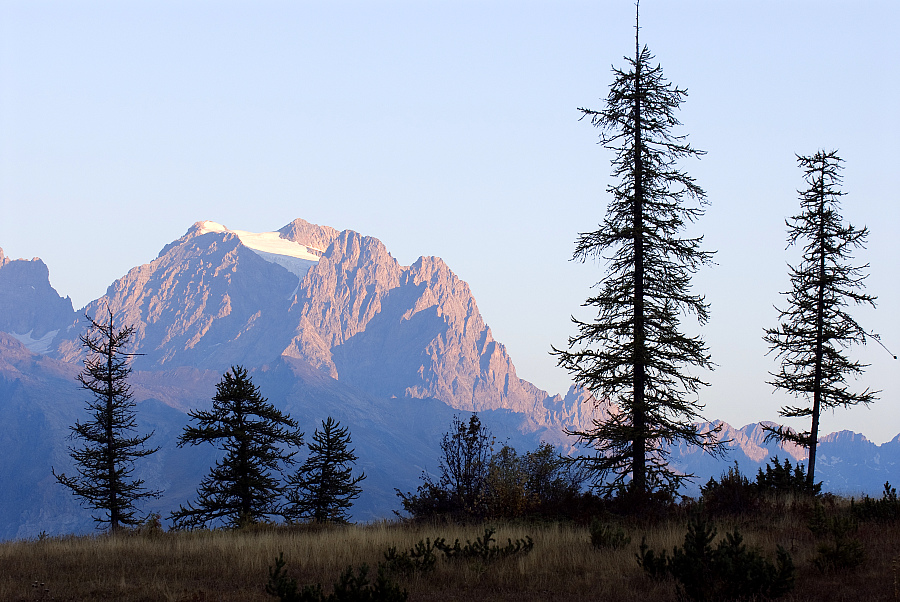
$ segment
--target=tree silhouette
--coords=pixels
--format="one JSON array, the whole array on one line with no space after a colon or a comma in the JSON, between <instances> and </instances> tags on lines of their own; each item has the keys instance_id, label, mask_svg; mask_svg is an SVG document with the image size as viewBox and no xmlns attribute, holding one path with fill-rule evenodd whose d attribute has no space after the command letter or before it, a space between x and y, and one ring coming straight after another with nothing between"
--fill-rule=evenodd
<instances>
[{"instance_id":1,"label":"tree silhouette","mask_svg":"<svg viewBox=\"0 0 900 602\"><path fill-rule=\"evenodd\" d=\"M491 467L493 437L490 432L481 422L474 412L466 423L454 414L450 430L442 436L441 446L440 478L436 481L424 471L421 478L423 482L415 492L403 493L395 489L405 511L417 518L447 514L462 517L480 516L485 513L486 489Z\"/></svg>"},{"instance_id":2,"label":"tree silhouette","mask_svg":"<svg viewBox=\"0 0 900 602\"><path fill-rule=\"evenodd\" d=\"M198 426L186 426L178 442L179 447L204 443L218 444L224 456L201 482L196 503L183 506L169 516L176 529L203 527L215 521L223 521L226 527L239 528L254 524L280 513L283 489L280 478L282 468L292 464L296 451L287 451L287 447L303 445L302 434L297 429L297 423L263 398L243 367L238 366L225 373L218 384L212 411L192 411L188 413Z\"/></svg>"},{"instance_id":3,"label":"tree silhouette","mask_svg":"<svg viewBox=\"0 0 900 602\"><path fill-rule=\"evenodd\" d=\"M78 476L72 477L50 470L59 483L69 488L75 496L82 498L83 506L102 511L92 516L99 525L107 523L111 532L118 532L122 527L139 524L142 519L136 515L135 503L142 499L159 497L161 492L145 489L143 480L132 478L135 460L156 452L160 448L149 448L144 445L154 434L132 435L136 429L135 406L127 380L130 373L129 358L135 355L124 351L134 332L133 326L115 327L112 311L107 306L108 318L104 323L85 315L90 324L86 333L79 338L89 355L84 361L84 368L77 378L83 389L89 391L93 398L86 404L92 419L72 425L72 437L84 441L82 446L69 448L71 457L75 460Z\"/></svg>"},{"instance_id":4,"label":"tree silhouette","mask_svg":"<svg viewBox=\"0 0 900 602\"><path fill-rule=\"evenodd\" d=\"M826 152L820 150L812 156L796 156L808 188L800 193L801 213L785 221L788 228L788 246L803 244L802 259L797 267L789 266L792 288L786 295L788 303L787 309L779 311L779 327L767 329L764 339L781 360L781 367L769 384L807 400L808 405L783 407L779 414L785 417L811 417L811 430L799 433L783 426L769 428L767 437L792 442L809 449L808 487L814 486L817 442L821 410L826 408L847 407L861 403L867 405L877 399L877 392L867 388L858 394L849 390L847 377L858 377L866 366L847 357L846 349L854 343L865 344L868 333L847 313L848 305L875 305L876 297L863 293L868 264L857 266L851 265L854 251L865 247L868 230L844 224L840 212L841 160L836 151Z\"/></svg>"},{"instance_id":5,"label":"tree silhouette","mask_svg":"<svg viewBox=\"0 0 900 602\"><path fill-rule=\"evenodd\" d=\"M348 428L339 428L339 423L328 417L322 424L322 430L314 431L313 442L309 443L310 455L295 475L290 478L287 495L288 505L284 514L289 521L310 520L318 523L333 522L343 523L349 521L348 510L363 490L357 485L367 476L363 473L353 478L351 465L357 461L354 449L348 449L351 440Z\"/></svg>"},{"instance_id":6,"label":"tree silhouette","mask_svg":"<svg viewBox=\"0 0 900 602\"><path fill-rule=\"evenodd\" d=\"M630 474L632 491L640 498L657 489L675 491L684 477L667 468L667 446L679 440L717 454L721 449L716 432L701 432L696 425L701 407L696 394L705 383L692 369L713 367L705 344L699 336L689 337L679 331L681 315L693 313L702 325L709 319L708 306L703 297L690 293L690 276L710 261L712 253L700 249L702 237L686 238L680 233L703 214L706 195L690 176L676 167L677 160L704 154L690 146L683 135L672 134L673 127L680 125L674 114L688 92L667 82L646 45L641 49L636 25L635 54L625 70L613 69L614 77L603 111L579 109L601 131L600 143L615 153L611 173L619 182L607 188L612 197L603 221L596 230L578 235L574 260L606 260L606 273L595 294L582 305L595 308L598 316L589 322L572 317L579 334L569 338L567 350L552 348L560 366L572 373L575 383L591 392L596 400L612 400L619 408L588 430L570 432L596 449L596 455L580 460L600 476L607 491L625 484Z\"/></svg>"}]
</instances>

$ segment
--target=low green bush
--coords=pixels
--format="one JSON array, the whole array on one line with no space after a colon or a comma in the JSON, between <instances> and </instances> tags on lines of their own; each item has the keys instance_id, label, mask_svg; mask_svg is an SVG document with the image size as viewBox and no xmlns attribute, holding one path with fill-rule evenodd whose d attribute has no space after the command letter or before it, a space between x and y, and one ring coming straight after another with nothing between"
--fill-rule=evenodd
<instances>
[{"instance_id":1,"label":"low green bush","mask_svg":"<svg viewBox=\"0 0 900 602\"><path fill-rule=\"evenodd\" d=\"M873 520L881 522L894 522L900 519L900 501L898 497L896 488L891 487L890 482L884 483L884 490L881 499L875 499L871 498L867 495L858 503L853 499L851 499L851 513L860 520Z\"/></svg>"},{"instance_id":2,"label":"low green bush","mask_svg":"<svg viewBox=\"0 0 900 602\"><path fill-rule=\"evenodd\" d=\"M277 597L282 602L406 602L409 594L389 579L383 566L379 565L378 574L374 583L370 583L368 577L369 568L365 563L355 570L350 565L333 585L333 593L326 595L321 584L299 586L296 580L288 576L285 570L285 562L281 553L275 560L275 567L269 567L269 580L266 586L266 591L269 595Z\"/></svg>"},{"instance_id":3,"label":"low green bush","mask_svg":"<svg viewBox=\"0 0 900 602\"><path fill-rule=\"evenodd\" d=\"M714 515L719 514L736 514L745 513L756 509L759 504L759 487L747 477L741 474L736 461L717 481L711 477L705 486L701 486L701 500L706 511Z\"/></svg>"},{"instance_id":4,"label":"low green bush","mask_svg":"<svg viewBox=\"0 0 900 602\"><path fill-rule=\"evenodd\" d=\"M493 536L496 531L494 527L487 527L483 536L479 537L473 542L467 540L465 546L460 545L460 540L456 539L452 546L447 544L445 538L439 538L434 541L434 547L441 551L448 560L465 559L478 559L485 563L520 554L527 554L533 549L534 541L530 536L514 541L509 538L507 546L491 545L495 540Z\"/></svg>"},{"instance_id":5,"label":"low green bush","mask_svg":"<svg viewBox=\"0 0 900 602\"><path fill-rule=\"evenodd\" d=\"M791 465L789 459L785 458L783 464L779 464L777 455L772 462L766 464L765 473L761 467L758 471L756 481L757 488L761 493L776 494L790 494L816 496L821 494L822 482L810 485L807 480L807 472L804 466L798 462L795 466Z\"/></svg>"},{"instance_id":6,"label":"low green bush","mask_svg":"<svg viewBox=\"0 0 900 602\"><path fill-rule=\"evenodd\" d=\"M425 573L433 570L436 562L435 548L430 538L417 542L413 548L402 552L398 552L396 546L390 546L384 554L385 560L385 566L389 571L409 574L418 572Z\"/></svg>"},{"instance_id":7,"label":"low green bush","mask_svg":"<svg viewBox=\"0 0 900 602\"><path fill-rule=\"evenodd\" d=\"M594 548L601 549L619 549L628 545L631 541L631 537L626 534L620 527L614 527L604 523L599 519L595 517L589 526L591 542Z\"/></svg>"},{"instance_id":8,"label":"low green bush","mask_svg":"<svg viewBox=\"0 0 900 602\"><path fill-rule=\"evenodd\" d=\"M680 598L700 602L724 600L753 600L777 598L793 590L795 571L791 556L779 545L777 549L775 565L768 561L757 552L746 547L738 530L729 533L713 548L712 543L716 535L716 528L699 515L689 521L683 547L674 547L671 557L664 551L659 554L649 548L643 539L636 560L647 574L654 578L659 579L669 576L675 578Z\"/></svg>"},{"instance_id":9,"label":"low green bush","mask_svg":"<svg viewBox=\"0 0 900 602\"><path fill-rule=\"evenodd\" d=\"M850 533L855 533L858 529L858 522L854 515L840 515L828 516L822 504L817 503L808 522L808 528L818 540L822 540L817 547L817 553L812 561L815 567L821 572L830 572L852 570L862 565L865 561L865 553L862 543L856 538L850 537Z\"/></svg>"}]
</instances>

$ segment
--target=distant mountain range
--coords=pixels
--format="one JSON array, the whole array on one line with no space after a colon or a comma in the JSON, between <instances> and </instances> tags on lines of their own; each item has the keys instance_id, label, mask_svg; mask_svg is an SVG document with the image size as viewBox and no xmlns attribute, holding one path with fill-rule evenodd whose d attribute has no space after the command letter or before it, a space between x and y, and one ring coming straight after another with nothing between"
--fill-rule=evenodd
<instances>
[{"instance_id":1,"label":"distant mountain range","mask_svg":"<svg viewBox=\"0 0 900 602\"><path fill-rule=\"evenodd\" d=\"M210 221L195 223L184 236L166 245L154 261L134 268L110 285L105 295L78 312L50 286L48 268L40 259L10 260L0 251L0 455L0 539L91 530L90 514L50 476L50 468L70 470L68 427L83 416L85 398L75 379L84 358L78 338L85 326L84 314L95 315L109 307L118 319L135 327L132 383L141 428L157 431L153 441L162 450L136 466L150 488L164 489L165 497L144 507L165 514L190 498L215 457L214 449L174 447L191 408L208 407L220 375L232 365L245 365L269 400L298 419L308 435L329 415L350 428L361 466L369 476L353 514L358 521L388 516L399 506L393 489L414 490L422 471L438 469L439 441L455 413L477 411L496 437L524 452L544 440L570 452L573 442L563 429L584 429L610 409L593 403L585 392L572 388L564 395L552 395L519 378L505 347L492 336L469 289L439 257L422 257L410 266L401 266L379 240L347 230L342 232L298 219L276 232L253 233L229 229ZM844 431L821 439L818 471L829 491L878 494L900 465L900 437L878 447L860 435ZM673 449L675 466L699 475L698 483L724 471L733 460L751 475L774 454L803 460L802 450L764 443L761 425L753 424L739 430L723 425L733 454L724 464L692 449Z\"/></svg>"}]
</instances>

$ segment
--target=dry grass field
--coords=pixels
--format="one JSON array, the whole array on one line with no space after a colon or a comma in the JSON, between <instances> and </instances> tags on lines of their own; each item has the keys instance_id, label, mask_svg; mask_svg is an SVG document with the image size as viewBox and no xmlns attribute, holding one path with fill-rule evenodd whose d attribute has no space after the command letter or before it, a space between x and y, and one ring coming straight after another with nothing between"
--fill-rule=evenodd
<instances>
[{"instance_id":1,"label":"dry grass field","mask_svg":"<svg viewBox=\"0 0 900 602\"><path fill-rule=\"evenodd\" d=\"M246 532L154 532L114 537L105 536L53 538L0 543L0 600L80 600L197 602L201 601L242 602L276 600L265 593L268 569L282 552L290 574L302 584L320 582L328 589L345 567L367 563L374 568L390 545L406 550L425 537L472 540L483 533L485 526L421 525L384 523L319 529L263 527ZM413 601L567 601L571 600L672 601L677 599L674 582L650 580L637 564L634 556L643 535L654 550L682 544L686 524L682 517L654 525L622 524L633 540L620 550L598 550L591 547L588 527L559 524L496 524L499 543L529 535L536 541L532 553L485 565L474 561L447 562L440 555L434 572L396 577ZM865 601L900 600L900 526L863 522L855 536L864 544L867 560L859 569L821 574L811 563L817 544L806 525L804 513L786 511L773 518L757 517L718 522L719 534L738 526L748 543L772 559L777 543L790 550L797 568L796 590L781 600Z\"/></svg>"}]
</instances>

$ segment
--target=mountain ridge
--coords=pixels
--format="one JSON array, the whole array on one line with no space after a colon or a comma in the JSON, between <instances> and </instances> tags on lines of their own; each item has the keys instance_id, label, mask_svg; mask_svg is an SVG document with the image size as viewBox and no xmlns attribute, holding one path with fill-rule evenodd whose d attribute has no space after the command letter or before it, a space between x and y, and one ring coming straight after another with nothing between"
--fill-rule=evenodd
<instances>
[{"instance_id":1,"label":"mountain ridge","mask_svg":"<svg viewBox=\"0 0 900 602\"><path fill-rule=\"evenodd\" d=\"M456 276L441 258L422 256L409 266L401 266L378 239L347 230L341 232L297 219L277 231L282 238L313 248L329 243L318 259L300 278L282 265L267 260L242 242L240 234L212 221L195 222L181 238L165 246L154 261L134 268L111 285L104 296L88 304L84 310L92 315L105 306L135 328L134 351L145 354L134 363L139 368L187 365L222 370L235 363L263 365L283 355L300 359L336 378L388 397L437 398L458 410L512 409L533 414L538 425L564 422L566 427L585 428L600 413L579 406L586 396L572 389L564 396L552 395L519 378L506 348L492 337L467 284ZM82 355L77 329L70 325L54 342L51 354L65 362L77 361Z\"/></svg>"},{"instance_id":2,"label":"mountain ridge","mask_svg":"<svg viewBox=\"0 0 900 602\"><path fill-rule=\"evenodd\" d=\"M198 221L148 263L132 268L82 311L92 315L112 310L118 321L135 326L133 373L130 378L142 432L156 431L154 444L162 448L136 470L149 486L166 490L164 499L146 509L164 514L191 497L201 476L216 457L215 450L181 450L174 445L191 409L207 407L222 373L233 364L245 364L266 396L297 418L308 433L329 414L350 428L362 467L370 476L353 515L362 521L388 516L397 505L393 489L414 490L421 472L437 470L440 438L454 414L476 410L495 435L523 451L545 440L567 452L576 445L565 430L584 430L615 408L594 402L586 392L572 387L563 394L550 394L518 376L506 347L494 338L467 284L439 257L422 256L408 266L400 265L380 240L349 230L340 231L298 219L271 233L249 233L208 221ZM67 431L83 411L84 394L74 381L85 355L79 341L85 321L49 284L49 269L39 260L9 260L0 250L0 408L8 419L0 432L0 452L17 460L0 468L0 505L10 516L0 519L0 538L84 530L91 524L86 512L50 477L50 468L69 469ZM878 447L859 434L837 432L822 438L820 476L835 488L875 493L900 464L900 436ZM721 424L732 460L750 475L776 455L804 461L805 451L766 442L761 422L737 428L716 420L699 426L707 430ZM673 466L703 478L720 475L728 465L691 447L672 448ZM32 446L33 460L21 455Z\"/></svg>"}]
</instances>

